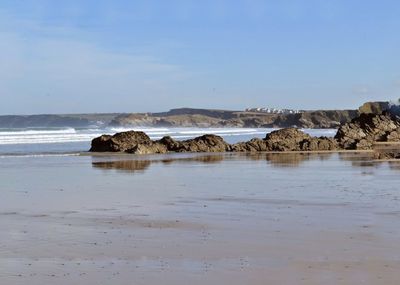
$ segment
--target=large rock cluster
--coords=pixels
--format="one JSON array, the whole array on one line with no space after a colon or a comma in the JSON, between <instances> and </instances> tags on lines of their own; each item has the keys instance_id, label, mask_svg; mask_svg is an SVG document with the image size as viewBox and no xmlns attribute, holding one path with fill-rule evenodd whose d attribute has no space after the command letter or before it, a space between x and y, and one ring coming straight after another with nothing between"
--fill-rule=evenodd
<instances>
[{"instance_id":1,"label":"large rock cluster","mask_svg":"<svg viewBox=\"0 0 400 285\"><path fill-rule=\"evenodd\" d=\"M222 137L215 135L204 135L196 138L183 141L178 141L168 136L164 137L159 140L151 140L145 133L132 131L118 133L112 136L108 135L104 135L94 139L90 151L95 152L123 152L139 154L146 154L176 152L248 152L271 151L308 151L331 150L337 149L337 143L332 139L324 137L319 138L313 137L295 128L288 128L275 131L269 134L263 139L255 138L249 141L235 144L229 144L224 141Z\"/></svg>"},{"instance_id":2,"label":"large rock cluster","mask_svg":"<svg viewBox=\"0 0 400 285\"><path fill-rule=\"evenodd\" d=\"M337 143L333 139L325 137L313 137L295 128L286 128L269 133L264 139L255 138L249 141L239 143L232 145L232 151L241 152L264 151L320 151L333 150L337 149Z\"/></svg>"},{"instance_id":3,"label":"large rock cluster","mask_svg":"<svg viewBox=\"0 0 400 285\"><path fill-rule=\"evenodd\" d=\"M395 142L400 141L400 122L392 116L384 113L379 115L369 113L367 114L362 114L358 117L354 119L349 123L342 125L339 129L335 137L338 142L340 147L344 149L356 149L363 150L372 149L375 142Z\"/></svg>"}]
</instances>

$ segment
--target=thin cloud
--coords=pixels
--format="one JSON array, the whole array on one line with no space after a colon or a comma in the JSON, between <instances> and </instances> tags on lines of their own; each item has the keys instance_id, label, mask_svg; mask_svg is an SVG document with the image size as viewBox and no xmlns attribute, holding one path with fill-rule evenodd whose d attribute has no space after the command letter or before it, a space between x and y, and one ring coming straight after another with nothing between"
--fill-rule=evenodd
<instances>
[{"instance_id":1,"label":"thin cloud","mask_svg":"<svg viewBox=\"0 0 400 285\"><path fill-rule=\"evenodd\" d=\"M363 95L367 95L372 93L372 91L370 87L368 86L358 86L354 87L352 91L354 94Z\"/></svg>"},{"instance_id":2,"label":"thin cloud","mask_svg":"<svg viewBox=\"0 0 400 285\"><path fill-rule=\"evenodd\" d=\"M3 25L0 31L0 87L0 94L7 99L0 112L7 113L6 107L14 104L14 110L19 104L21 112L50 112L62 112L67 109L82 111L89 109L86 102L93 102L97 109L105 110L109 108L127 110L126 101L134 101L139 108L150 104L151 95L165 93L188 77L188 73L184 71L182 67L174 64L166 63L152 55L122 52L104 48L93 42L82 40L83 36L79 31L63 27L55 27L41 26L37 22L21 21L7 17L8 25ZM25 31L34 31L36 36L25 36ZM135 101L131 98L135 96L142 99ZM11 29L10 21L15 23ZM29 105L25 104L29 100Z\"/></svg>"}]
</instances>

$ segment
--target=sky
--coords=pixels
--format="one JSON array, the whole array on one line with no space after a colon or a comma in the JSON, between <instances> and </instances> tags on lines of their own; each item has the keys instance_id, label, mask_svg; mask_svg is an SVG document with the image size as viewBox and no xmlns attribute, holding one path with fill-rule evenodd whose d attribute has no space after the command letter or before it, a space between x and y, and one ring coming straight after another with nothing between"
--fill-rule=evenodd
<instances>
[{"instance_id":1,"label":"sky","mask_svg":"<svg viewBox=\"0 0 400 285\"><path fill-rule=\"evenodd\" d=\"M243 110L248 107L267 107L305 109L321 109L356 108L365 101L397 99L400 95L400 1L380 0L279 0L142 0L73 0L65 1L43 0L0 0L0 114L80 113L91 112L157 112L179 107L188 107Z\"/></svg>"}]
</instances>

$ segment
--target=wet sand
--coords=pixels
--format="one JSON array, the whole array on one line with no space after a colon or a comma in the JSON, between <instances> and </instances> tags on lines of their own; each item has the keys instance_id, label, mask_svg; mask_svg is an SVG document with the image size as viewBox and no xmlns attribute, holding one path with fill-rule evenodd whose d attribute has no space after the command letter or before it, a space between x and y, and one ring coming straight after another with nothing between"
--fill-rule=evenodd
<instances>
[{"instance_id":1,"label":"wet sand","mask_svg":"<svg viewBox=\"0 0 400 285\"><path fill-rule=\"evenodd\" d=\"M400 284L400 191L399 184L400 162L374 162L371 153L271 154L196 154L154 156L106 155L67 157L27 158L2 159L0 167L0 284L206 284Z\"/></svg>"}]
</instances>

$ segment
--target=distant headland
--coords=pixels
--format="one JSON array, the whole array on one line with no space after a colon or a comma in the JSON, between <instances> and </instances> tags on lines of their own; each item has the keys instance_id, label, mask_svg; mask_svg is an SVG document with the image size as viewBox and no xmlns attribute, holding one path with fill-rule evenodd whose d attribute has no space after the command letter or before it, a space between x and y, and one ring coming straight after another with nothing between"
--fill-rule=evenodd
<instances>
[{"instance_id":1,"label":"distant headland","mask_svg":"<svg viewBox=\"0 0 400 285\"><path fill-rule=\"evenodd\" d=\"M0 116L0 128L21 128L44 127L88 127L92 126L103 127L135 127L139 126L144 127L219 127L274 128L285 128L289 127L306 128L337 128L342 125L349 122L361 113L379 113L391 107L391 103L387 102L369 102L364 104L358 110L299 110L264 108L248 108L242 111L186 108L171 109L170 111L157 113L117 113L73 114L16 115L8 115Z\"/></svg>"}]
</instances>

